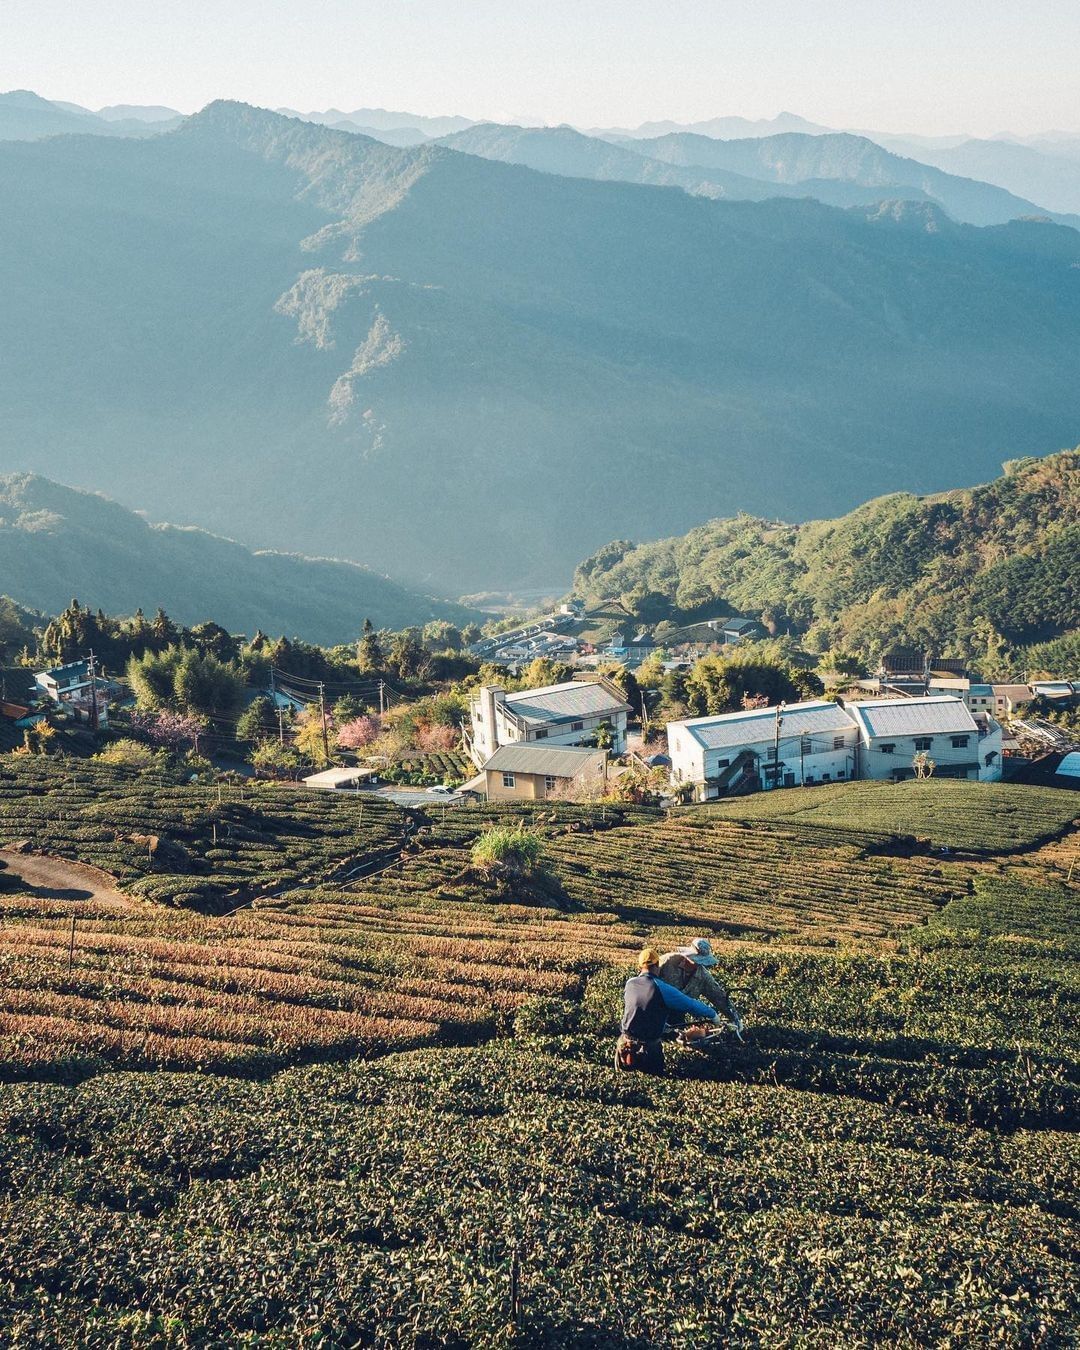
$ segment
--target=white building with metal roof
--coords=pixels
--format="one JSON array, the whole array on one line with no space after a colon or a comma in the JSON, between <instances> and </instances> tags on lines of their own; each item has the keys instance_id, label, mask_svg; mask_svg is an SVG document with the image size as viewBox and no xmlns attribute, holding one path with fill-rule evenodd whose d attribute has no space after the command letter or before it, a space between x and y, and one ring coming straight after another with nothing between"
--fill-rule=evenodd
<instances>
[{"instance_id":1,"label":"white building with metal roof","mask_svg":"<svg viewBox=\"0 0 1080 1350\"><path fill-rule=\"evenodd\" d=\"M587 680L577 680L531 690L509 693L499 686L487 685L477 690L470 703L471 733L466 743L474 762L482 768L500 746L520 742L543 742L556 746L597 745L597 738L610 740L609 750L616 756L625 752L627 724L630 707L616 687L600 678Z\"/></svg>"},{"instance_id":2,"label":"white building with metal roof","mask_svg":"<svg viewBox=\"0 0 1080 1350\"><path fill-rule=\"evenodd\" d=\"M1002 733L1000 725L988 715L974 716L961 698L931 696L851 702L845 705L859 731L858 778L898 781L915 776L914 757L924 753L934 762L934 776L968 778L994 782L1002 775Z\"/></svg>"},{"instance_id":3,"label":"white building with metal roof","mask_svg":"<svg viewBox=\"0 0 1080 1350\"><path fill-rule=\"evenodd\" d=\"M675 721L668 724L668 747L675 784L693 784L697 798L707 800L733 792L778 786L798 786L847 780L857 775L858 730L851 716L838 703L824 700Z\"/></svg>"}]
</instances>

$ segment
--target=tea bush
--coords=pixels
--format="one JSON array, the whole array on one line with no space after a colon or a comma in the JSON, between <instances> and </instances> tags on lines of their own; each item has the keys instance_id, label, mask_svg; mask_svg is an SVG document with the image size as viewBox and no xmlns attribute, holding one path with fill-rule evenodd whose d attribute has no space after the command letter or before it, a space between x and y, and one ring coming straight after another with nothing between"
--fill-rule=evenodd
<instances>
[{"instance_id":1,"label":"tea bush","mask_svg":"<svg viewBox=\"0 0 1080 1350\"><path fill-rule=\"evenodd\" d=\"M571 1060L524 1054L514 1044L396 1055L373 1064L293 1070L260 1085L173 1074L103 1076L74 1087L10 1086L0 1089L0 1168L7 1185L0 1207L0 1333L10 1345L153 1346L235 1345L520 1346L1070 1345L1080 1309L1074 1268L1080 1154L1074 1136L1048 1133L985 1137L959 1126L778 1088L677 1079L658 1082Z\"/></svg>"}]
</instances>

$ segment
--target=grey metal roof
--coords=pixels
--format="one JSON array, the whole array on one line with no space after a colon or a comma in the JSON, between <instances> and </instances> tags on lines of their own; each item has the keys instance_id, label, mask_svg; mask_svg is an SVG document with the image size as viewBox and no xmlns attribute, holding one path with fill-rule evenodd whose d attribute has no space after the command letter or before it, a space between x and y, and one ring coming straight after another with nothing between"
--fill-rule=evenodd
<instances>
[{"instance_id":1,"label":"grey metal roof","mask_svg":"<svg viewBox=\"0 0 1080 1350\"><path fill-rule=\"evenodd\" d=\"M978 728L969 710L961 699L946 697L853 702L847 705L871 737L966 733L976 733Z\"/></svg>"},{"instance_id":2,"label":"grey metal roof","mask_svg":"<svg viewBox=\"0 0 1080 1350\"><path fill-rule=\"evenodd\" d=\"M499 746L485 764L484 771L516 772L573 779L593 766L599 773L607 753L598 749L567 747L539 747L531 743L518 743Z\"/></svg>"},{"instance_id":3,"label":"grey metal roof","mask_svg":"<svg viewBox=\"0 0 1080 1350\"><path fill-rule=\"evenodd\" d=\"M621 711L629 711L629 705L614 695L597 681L572 681L566 683L510 694L506 698L504 706L513 714L527 722L541 725L584 717L594 717Z\"/></svg>"},{"instance_id":4,"label":"grey metal roof","mask_svg":"<svg viewBox=\"0 0 1080 1350\"><path fill-rule=\"evenodd\" d=\"M724 714L669 724L669 738L674 727L684 727L705 749L718 749L771 741L775 734L776 707ZM853 730L852 720L839 705L828 701L814 701L786 706L782 715L781 738L819 734L831 734Z\"/></svg>"}]
</instances>

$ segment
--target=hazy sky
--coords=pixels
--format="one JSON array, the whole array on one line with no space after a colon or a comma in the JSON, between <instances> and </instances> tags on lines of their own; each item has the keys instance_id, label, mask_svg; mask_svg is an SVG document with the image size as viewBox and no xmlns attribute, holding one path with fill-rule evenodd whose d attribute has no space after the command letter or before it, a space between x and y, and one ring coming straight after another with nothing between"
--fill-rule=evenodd
<instances>
[{"instance_id":1,"label":"hazy sky","mask_svg":"<svg viewBox=\"0 0 1080 1350\"><path fill-rule=\"evenodd\" d=\"M633 125L652 119L696 120L718 115L772 116L782 108L830 125L927 133L1080 130L1075 64L1080 48L1079 0L628 0L109 0L0 0L0 89L23 88L94 107L113 102L161 103L191 112L217 96L305 110L377 106L420 112L598 125Z\"/></svg>"}]
</instances>

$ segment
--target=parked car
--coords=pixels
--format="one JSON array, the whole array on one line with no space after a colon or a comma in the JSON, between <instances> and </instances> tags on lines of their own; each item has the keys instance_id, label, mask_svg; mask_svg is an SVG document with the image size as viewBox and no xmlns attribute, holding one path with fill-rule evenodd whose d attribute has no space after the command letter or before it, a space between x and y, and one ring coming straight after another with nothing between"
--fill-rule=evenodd
<instances>
[{"instance_id":1,"label":"parked car","mask_svg":"<svg viewBox=\"0 0 1080 1350\"><path fill-rule=\"evenodd\" d=\"M446 796L457 795L457 789L445 784L429 786L426 790L429 794Z\"/></svg>"}]
</instances>

